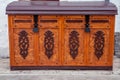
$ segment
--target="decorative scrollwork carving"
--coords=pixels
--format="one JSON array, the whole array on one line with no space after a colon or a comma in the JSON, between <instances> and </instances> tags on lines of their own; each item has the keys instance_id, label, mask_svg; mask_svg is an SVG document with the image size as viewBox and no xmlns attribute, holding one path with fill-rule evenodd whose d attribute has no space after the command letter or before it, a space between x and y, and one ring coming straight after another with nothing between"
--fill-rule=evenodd
<instances>
[{"instance_id":1,"label":"decorative scrollwork carving","mask_svg":"<svg viewBox=\"0 0 120 80\"><path fill-rule=\"evenodd\" d=\"M104 36L105 34L101 31L97 31L95 34L94 44L95 54L98 59L99 60L103 54L104 47L104 43L105 41Z\"/></svg>"},{"instance_id":2,"label":"decorative scrollwork carving","mask_svg":"<svg viewBox=\"0 0 120 80\"><path fill-rule=\"evenodd\" d=\"M69 34L70 38L69 36L69 42L70 54L73 59L75 59L78 54L79 42L79 37L78 39L79 33L77 31L73 31Z\"/></svg>"},{"instance_id":3,"label":"decorative scrollwork carving","mask_svg":"<svg viewBox=\"0 0 120 80\"><path fill-rule=\"evenodd\" d=\"M54 44L54 36L53 38L54 34L50 31L49 30L47 31L46 31L44 35L45 35L44 41L45 53L48 58L49 60L53 54Z\"/></svg>"},{"instance_id":4,"label":"decorative scrollwork carving","mask_svg":"<svg viewBox=\"0 0 120 80\"><path fill-rule=\"evenodd\" d=\"M27 32L23 30L23 32L22 30L19 34L19 42L20 54L24 59L27 57L28 53L29 44L28 33Z\"/></svg>"}]
</instances>

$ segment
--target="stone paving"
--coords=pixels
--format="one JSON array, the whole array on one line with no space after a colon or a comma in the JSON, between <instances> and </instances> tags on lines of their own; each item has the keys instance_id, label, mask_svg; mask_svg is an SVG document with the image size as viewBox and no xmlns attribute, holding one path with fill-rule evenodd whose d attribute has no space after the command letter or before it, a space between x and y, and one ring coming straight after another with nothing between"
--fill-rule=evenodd
<instances>
[{"instance_id":1,"label":"stone paving","mask_svg":"<svg viewBox=\"0 0 120 80\"><path fill-rule=\"evenodd\" d=\"M38 80L120 80L120 58L119 58L115 56L114 55L114 59L113 70L112 71L102 70L22 70L10 71L9 66L9 58L4 59L0 58L0 80L35 80L33 79Z\"/></svg>"},{"instance_id":2,"label":"stone paving","mask_svg":"<svg viewBox=\"0 0 120 80\"><path fill-rule=\"evenodd\" d=\"M116 32L115 35L115 54L116 56L120 57L120 32Z\"/></svg>"}]
</instances>

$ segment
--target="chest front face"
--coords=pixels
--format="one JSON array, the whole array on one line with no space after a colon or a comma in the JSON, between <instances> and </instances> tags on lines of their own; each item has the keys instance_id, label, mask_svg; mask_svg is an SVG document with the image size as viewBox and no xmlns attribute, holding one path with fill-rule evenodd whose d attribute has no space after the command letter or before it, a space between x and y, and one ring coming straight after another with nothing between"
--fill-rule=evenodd
<instances>
[{"instance_id":1,"label":"chest front face","mask_svg":"<svg viewBox=\"0 0 120 80\"><path fill-rule=\"evenodd\" d=\"M111 67L112 66L112 62L114 50L114 19L115 17L111 15L88 15L90 16L82 15L38 15L37 14L36 19L34 15L9 15L9 35L10 49L11 67L24 66L28 67L32 66L45 67L61 67L59 66L66 67L86 67L90 66L95 67L101 67L107 66Z\"/></svg>"}]
</instances>

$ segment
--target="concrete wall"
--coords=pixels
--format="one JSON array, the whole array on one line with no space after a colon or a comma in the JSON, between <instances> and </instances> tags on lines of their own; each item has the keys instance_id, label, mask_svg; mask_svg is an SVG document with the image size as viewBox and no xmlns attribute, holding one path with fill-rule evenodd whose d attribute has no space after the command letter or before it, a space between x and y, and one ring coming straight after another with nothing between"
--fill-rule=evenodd
<instances>
[{"instance_id":1,"label":"concrete wall","mask_svg":"<svg viewBox=\"0 0 120 80\"><path fill-rule=\"evenodd\" d=\"M13 1L18 1L16 0L0 0L0 10L1 8L0 13L0 57L9 57L9 47L8 43L9 45L8 40L8 26L7 15L5 13L7 4L8 4ZM116 21L115 25L116 25L115 31L118 32L120 32L120 26L119 28L120 20L120 15L117 15L116 17ZM120 0L109 0L112 2L116 4L118 8L118 13L120 13ZM102 1L100 0L67 0L70 1ZM68 1L66 0L60 0L63 1ZM30 0L26 0L28 1Z\"/></svg>"}]
</instances>

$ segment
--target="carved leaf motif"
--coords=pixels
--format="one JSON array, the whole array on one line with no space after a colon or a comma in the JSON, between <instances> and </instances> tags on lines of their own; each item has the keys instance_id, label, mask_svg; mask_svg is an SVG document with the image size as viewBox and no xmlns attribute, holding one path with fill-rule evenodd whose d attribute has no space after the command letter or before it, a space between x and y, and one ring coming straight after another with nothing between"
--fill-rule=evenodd
<instances>
[{"instance_id":1,"label":"carved leaf motif","mask_svg":"<svg viewBox=\"0 0 120 80\"><path fill-rule=\"evenodd\" d=\"M27 32L23 30L23 32L22 30L19 34L19 42L20 54L24 59L27 57L28 53L29 44L28 33Z\"/></svg>"},{"instance_id":2,"label":"carved leaf motif","mask_svg":"<svg viewBox=\"0 0 120 80\"><path fill-rule=\"evenodd\" d=\"M70 38L69 36L69 42L70 54L73 59L75 59L78 54L79 42L79 37L78 39L79 33L77 31L73 31L69 34Z\"/></svg>"},{"instance_id":3,"label":"carved leaf motif","mask_svg":"<svg viewBox=\"0 0 120 80\"><path fill-rule=\"evenodd\" d=\"M103 54L104 47L104 43L105 41L104 36L105 34L101 31L97 31L95 34L94 44L95 54L98 59L99 60Z\"/></svg>"},{"instance_id":4,"label":"carved leaf motif","mask_svg":"<svg viewBox=\"0 0 120 80\"><path fill-rule=\"evenodd\" d=\"M49 31L46 31L44 35L45 35L44 41L45 53L48 58L49 60L53 54L54 44L54 39L53 35L54 35L51 31L47 30Z\"/></svg>"}]
</instances>

